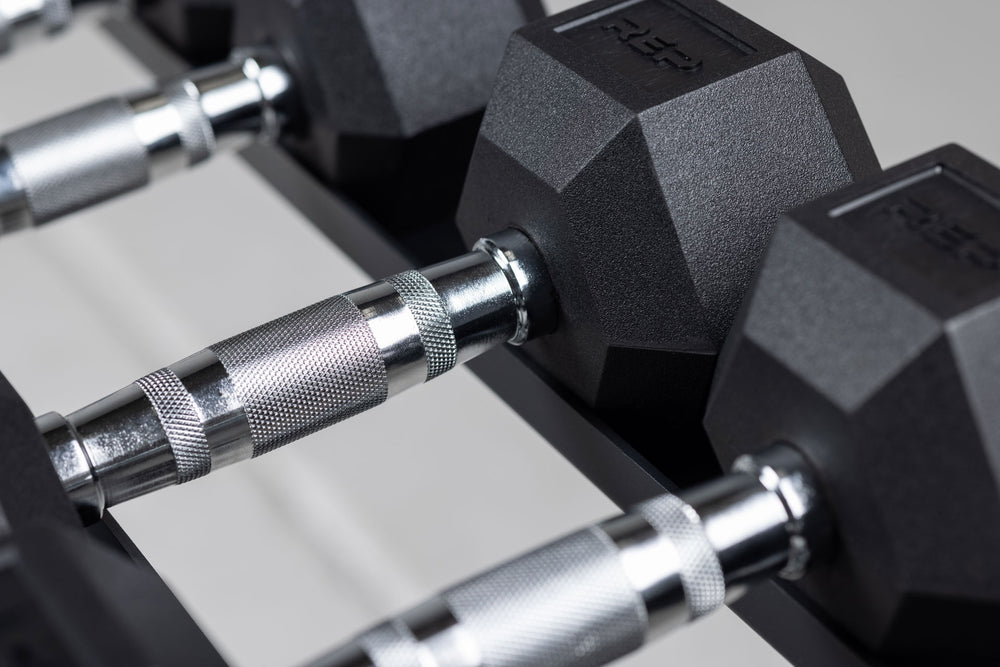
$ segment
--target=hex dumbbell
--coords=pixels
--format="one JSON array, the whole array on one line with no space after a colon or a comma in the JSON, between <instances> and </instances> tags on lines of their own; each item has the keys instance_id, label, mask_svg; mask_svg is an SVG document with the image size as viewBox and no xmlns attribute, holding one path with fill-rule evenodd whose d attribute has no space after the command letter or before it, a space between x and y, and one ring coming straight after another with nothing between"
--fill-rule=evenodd
<instances>
[{"instance_id":1,"label":"hex dumbbell","mask_svg":"<svg viewBox=\"0 0 1000 667\"><path fill-rule=\"evenodd\" d=\"M663 495L460 584L363 634L315 663L313 667L376 667L414 660L414 664L588 667L604 664L640 647L649 637L703 616L743 595L752 584L776 575L796 582L794 586L883 665L996 664L1000 651L990 632L1000 619L1000 507L995 460L998 431L994 407L1000 393L1000 351L994 341L1000 326L1000 169L953 145L938 150L800 208L782 218L723 354L705 421L717 452L734 472L678 495Z\"/></svg>"},{"instance_id":2,"label":"hex dumbbell","mask_svg":"<svg viewBox=\"0 0 1000 667\"><path fill-rule=\"evenodd\" d=\"M133 0L131 7L139 21L172 50L193 66L203 66L225 59L233 46L235 16L247 4L241 0Z\"/></svg>"},{"instance_id":3,"label":"hex dumbbell","mask_svg":"<svg viewBox=\"0 0 1000 667\"><path fill-rule=\"evenodd\" d=\"M697 438L716 353L777 217L785 210L878 169L843 83L835 74L767 31L711 0L695 0L687 4L641 3L622 6L601 0L523 29L511 40L476 150L459 221L464 233L481 237L473 252L419 271L410 271L333 298L205 349L65 418L51 413L39 420L67 490L86 513L97 516L106 507L268 451L378 404L504 342L539 341L527 353L584 399L594 404L593 385L628 369L615 346L631 345L632 363L642 359L678 387L665 390L641 375L616 380L633 384L630 397L654 389L665 395L677 437L692 433L681 458L712 455ZM592 114L576 131L566 127L563 117L574 109ZM656 55L665 48L668 33L675 44L667 58ZM486 188L486 172L494 173L494 185Z\"/></svg>"},{"instance_id":4,"label":"hex dumbbell","mask_svg":"<svg viewBox=\"0 0 1000 667\"><path fill-rule=\"evenodd\" d=\"M129 5L139 20L177 53L193 64L207 64L224 58L231 48L234 0L137 0ZM52 35L66 29L73 20L74 9L86 4L98 4L93 0L3 0L0 4L0 54L8 52L31 33Z\"/></svg>"},{"instance_id":5,"label":"hex dumbbell","mask_svg":"<svg viewBox=\"0 0 1000 667\"><path fill-rule=\"evenodd\" d=\"M460 0L389 1L262 0L237 12L235 42L241 46L227 62L196 70L140 95L105 100L4 135L0 152L0 231L10 231L46 222L143 186L156 176L199 163L221 148L235 148L255 139L275 139L291 150L309 169L337 187L382 222L406 227L452 217L481 112L486 104L504 44L511 31L542 11L533 0L493 0L471 3Z\"/></svg>"}]
</instances>

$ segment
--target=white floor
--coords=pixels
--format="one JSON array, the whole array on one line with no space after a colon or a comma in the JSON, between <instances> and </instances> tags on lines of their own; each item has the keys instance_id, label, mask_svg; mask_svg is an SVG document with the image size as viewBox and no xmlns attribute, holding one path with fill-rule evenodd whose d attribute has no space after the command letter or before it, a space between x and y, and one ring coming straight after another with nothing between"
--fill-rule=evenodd
<instances>
[{"instance_id":1,"label":"white floor","mask_svg":"<svg viewBox=\"0 0 1000 667\"><path fill-rule=\"evenodd\" d=\"M245 667L298 664L381 617L458 578L614 510L613 506L470 373L459 370L395 402L269 456L123 506L114 513L229 660ZM225 157L153 188L33 233L2 239L0 249L0 367L37 412L71 411L144 374L236 331L367 281L367 277L238 159ZM883 164L890 164L942 143L956 140L999 162L993 40L998 13L995 3L886 0L733 0L729 3L840 71L849 82ZM148 76L90 20L52 43L30 45L0 63L0 128L9 128L97 96L143 84ZM766 667L787 664L728 611L673 636L620 663L627 665L740 665Z\"/></svg>"}]
</instances>

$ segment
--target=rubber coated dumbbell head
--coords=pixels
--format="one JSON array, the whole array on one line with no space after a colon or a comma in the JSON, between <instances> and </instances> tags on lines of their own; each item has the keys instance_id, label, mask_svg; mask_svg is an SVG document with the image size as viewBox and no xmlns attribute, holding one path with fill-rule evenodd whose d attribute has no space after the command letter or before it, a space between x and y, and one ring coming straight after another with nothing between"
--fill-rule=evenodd
<instances>
[{"instance_id":1,"label":"rubber coated dumbbell head","mask_svg":"<svg viewBox=\"0 0 1000 667\"><path fill-rule=\"evenodd\" d=\"M171 48L193 65L204 65L224 60L229 53L232 43L234 13L239 0L135 0L135 11L141 21Z\"/></svg>"},{"instance_id":2,"label":"rubber coated dumbbell head","mask_svg":"<svg viewBox=\"0 0 1000 667\"><path fill-rule=\"evenodd\" d=\"M702 436L699 422L718 350L779 214L877 170L877 163L842 78L806 54L717 2L645 0L641 2L593 2L517 31L509 44L475 150L458 216L464 238L470 240L512 224L529 233L545 257L560 296L562 325L557 333L526 346L529 355L606 417L621 416L624 423L655 415L658 448L665 428L682 439Z\"/></svg>"},{"instance_id":3,"label":"rubber coated dumbbell head","mask_svg":"<svg viewBox=\"0 0 1000 667\"><path fill-rule=\"evenodd\" d=\"M885 175L789 213L778 227L758 277L721 359L705 425L725 464L749 448L784 440L795 443L815 462L837 517L843 544L827 570L801 584L838 621L881 652L906 656L905 663L968 654L969 658L995 644L995 629L1000 622L1000 453L1000 345L1000 172L959 147L947 147L888 171Z\"/></svg>"},{"instance_id":4,"label":"rubber coated dumbbell head","mask_svg":"<svg viewBox=\"0 0 1000 667\"><path fill-rule=\"evenodd\" d=\"M414 210L433 211L435 202L440 202L439 216L453 217L468 158L504 45L514 29L543 14L537 0L423 0L417 3L394 0L247 0L248 8L236 14L236 45L274 44L286 58L300 84L307 123L282 139L284 145L321 177L335 183L379 218L404 225L427 221L414 220Z\"/></svg>"}]
</instances>

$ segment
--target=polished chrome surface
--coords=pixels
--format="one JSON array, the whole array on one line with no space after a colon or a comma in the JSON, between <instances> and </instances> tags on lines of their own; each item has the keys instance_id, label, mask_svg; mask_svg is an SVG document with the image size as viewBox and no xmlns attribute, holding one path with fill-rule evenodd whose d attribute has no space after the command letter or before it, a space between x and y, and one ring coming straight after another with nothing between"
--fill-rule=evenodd
<instances>
[{"instance_id":1,"label":"polished chrome surface","mask_svg":"<svg viewBox=\"0 0 1000 667\"><path fill-rule=\"evenodd\" d=\"M27 196L23 183L14 165L8 150L0 145L0 235L28 227L33 223Z\"/></svg>"},{"instance_id":2,"label":"polished chrome surface","mask_svg":"<svg viewBox=\"0 0 1000 667\"><path fill-rule=\"evenodd\" d=\"M367 322L381 355L388 377L388 394L393 397L404 390L423 383L427 375L427 363L418 325L399 293L388 283L381 281L347 293L346 297L355 304Z\"/></svg>"},{"instance_id":3,"label":"polished chrome surface","mask_svg":"<svg viewBox=\"0 0 1000 667\"><path fill-rule=\"evenodd\" d=\"M739 595L750 582L780 573L794 556L796 536L823 529L826 519L807 464L794 450L781 444L740 462L733 473L675 496L666 494L637 505L628 512L533 551L443 592L415 609L386 621L315 663L314 667L421 665L603 665L638 648L647 639L722 606L727 584ZM641 608L636 620L623 613L630 599ZM437 646L462 649L451 662ZM415 631L414 617L433 619ZM391 640L392 652L373 649Z\"/></svg>"},{"instance_id":4,"label":"polished chrome surface","mask_svg":"<svg viewBox=\"0 0 1000 667\"><path fill-rule=\"evenodd\" d=\"M742 474L732 474L685 492L682 496L695 510L701 518L705 534L719 560L724 576L729 601L741 596L745 590L738 585L771 574L781 569L788 557L789 542L785 527L788 518L779 500L753 477Z\"/></svg>"},{"instance_id":5,"label":"polished chrome surface","mask_svg":"<svg viewBox=\"0 0 1000 667\"><path fill-rule=\"evenodd\" d=\"M519 317L515 300L510 287L501 270L490 256L479 251L421 270L421 274L425 276L439 294L451 321L456 343L456 363L464 363L488 350L512 339L517 331Z\"/></svg>"},{"instance_id":6,"label":"polished chrome surface","mask_svg":"<svg viewBox=\"0 0 1000 667\"><path fill-rule=\"evenodd\" d=\"M506 263L500 266L491 254L478 250L419 272L411 270L313 305L230 338L143 378L110 396L67 416L63 429L57 417L47 417L46 430L52 458L67 490L79 496L88 479L94 490L79 504L104 508L165 486L189 481L226 465L263 454L377 405L405 389L427 381L486 350L514 338L519 326L518 303L505 273L510 262L524 262L518 248L524 237L514 232L509 245L497 246ZM522 288L529 294L538 287L522 280Z\"/></svg>"},{"instance_id":7,"label":"polished chrome surface","mask_svg":"<svg viewBox=\"0 0 1000 667\"><path fill-rule=\"evenodd\" d=\"M238 150L257 140L271 140L277 137L285 117L285 104L291 95L293 85L291 76L269 51L239 51L229 61L199 69L166 83L154 90L131 97L128 101L133 109L135 130L150 157L154 176L161 176L198 163L208 158L218 150Z\"/></svg>"},{"instance_id":8,"label":"polished chrome surface","mask_svg":"<svg viewBox=\"0 0 1000 667\"><path fill-rule=\"evenodd\" d=\"M268 49L239 49L232 54L231 61L239 66L239 76L227 75L201 77L194 81L199 90L203 109L221 143L228 143L230 135L238 138L242 134L253 133L253 138L265 141L276 140L287 117L294 90L294 80L275 51Z\"/></svg>"},{"instance_id":9,"label":"polished chrome surface","mask_svg":"<svg viewBox=\"0 0 1000 667\"><path fill-rule=\"evenodd\" d=\"M460 623L446 603L439 598L434 598L404 613L400 619L416 642L421 643L428 653L436 657L438 665L453 667L479 667L485 663L478 644L467 628Z\"/></svg>"},{"instance_id":10,"label":"polished chrome surface","mask_svg":"<svg viewBox=\"0 0 1000 667\"><path fill-rule=\"evenodd\" d=\"M789 444L779 443L756 455L739 457L734 465L734 470L753 476L781 503L786 515L785 529L789 537L789 547L786 560L779 574L784 578L792 580L799 578L804 574L813 554L827 548L832 538L832 524L828 509L821 495L815 475L800 453Z\"/></svg>"},{"instance_id":11,"label":"polished chrome surface","mask_svg":"<svg viewBox=\"0 0 1000 667\"><path fill-rule=\"evenodd\" d=\"M46 442L52 462L67 494L83 516L90 520L98 520L106 504L103 491L96 481L92 469L92 465L78 435L72 425L58 413L50 412L36 418L36 425Z\"/></svg>"},{"instance_id":12,"label":"polished chrome surface","mask_svg":"<svg viewBox=\"0 0 1000 667\"><path fill-rule=\"evenodd\" d=\"M188 391L198 410L211 453L213 470L253 457L253 444L245 411L233 387L228 373L212 350L205 349L167 367L177 375Z\"/></svg>"},{"instance_id":13,"label":"polished chrome surface","mask_svg":"<svg viewBox=\"0 0 1000 667\"><path fill-rule=\"evenodd\" d=\"M148 91L127 98L111 97L5 134L0 159L0 233L49 221L141 187L149 181L208 159L220 148L238 149L257 139L274 139L286 118L293 87L291 78L269 49L258 52L239 52L232 61L197 70Z\"/></svg>"},{"instance_id":14,"label":"polished chrome surface","mask_svg":"<svg viewBox=\"0 0 1000 667\"><path fill-rule=\"evenodd\" d=\"M618 550L621 565L632 587L641 597L647 613L650 632L662 632L687 623L690 618L681 572L682 566L681 555L671 542L663 537L642 514L627 513L605 521L600 527L614 543Z\"/></svg>"},{"instance_id":15,"label":"polished chrome surface","mask_svg":"<svg viewBox=\"0 0 1000 667\"><path fill-rule=\"evenodd\" d=\"M67 416L67 420L74 428L91 464L93 476L103 492L105 508L176 483L176 466L165 430L145 393L134 383Z\"/></svg>"},{"instance_id":16,"label":"polished chrome surface","mask_svg":"<svg viewBox=\"0 0 1000 667\"><path fill-rule=\"evenodd\" d=\"M52 33L62 29L69 23L72 17L72 8L70 0L0 0L0 53L10 50L15 33L19 39L30 33Z\"/></svg>"},{"instance_id":17,"label":"polished chrome surface","mask_svg":"<svg viewBox=\"0 0 1000 667\"><path fill-rule=\"evenodd\" d=\"M510 287L517 315L517 328L508 342L518 346L529 339L552 331L556 325L557 302L554 290L542 257L531 241L524 233L511 227L500 232L479 240L473 248L489 255L501 270Z\"/></svg>"},{"instance_id":18,"label":"polished chrome surface","mask_svg":"<svg viewBox=\"0 0 1000 667\"><path fill-rule=\"evenodd\" d=\"M133 114L132 123L135 132L148 157L150 173L153 178L159 178L182 170L187 167L188 161L181 138L181 120L169 97L160 90L156 90L131 97L128 102Z\"/></svg>"}]
</instances>

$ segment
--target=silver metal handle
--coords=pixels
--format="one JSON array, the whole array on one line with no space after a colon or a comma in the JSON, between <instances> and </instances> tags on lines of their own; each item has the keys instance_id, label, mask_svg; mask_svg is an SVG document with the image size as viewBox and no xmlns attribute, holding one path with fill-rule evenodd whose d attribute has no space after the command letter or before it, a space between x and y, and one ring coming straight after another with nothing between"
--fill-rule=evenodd
<instances>
[{"instance_id":1,"label":"silver metal handle","mask_svg":"<svg viewBox=\"0 0 1000 667\"><path fill-rule=\"evenodd\" d=\"M66 27L72 19L72 5L70 0L0 0L0 54L12 48L15 34L37 31L48 33L54 33Z\"/></svg>"},{"instance_id":2,"label":"silver metal handle","mask_svg":"<svg viewBox=\"0 0 1000 667\"><path fill-rule=\"evenodd\" d=\"M109 98L4 135L0 152L0 233L44 223L146 185L151 179L198 163L210 157L221 144L235 149L258 137L275 137L281 119L280 104L291 94L292 80L274 56L264 53L236 53L230 62L198 70L165 84L153 91L127 98Z\"/></svg>"},{"instance_id":3,"label":"silver metal handle","mask_svg":"<svg viewBox=\"0 0 1000 667\"><path fill-rule=\"evenodd\" d=\"M626 513L580 531L452 587L411 610L378 625L310 666L317 667L556 667L604 665L640 647L651 636L709 613L741 594L745 583L775 574L794 561L802 565L800 543L826 521L807 466L792 449L779 445L730 475L677 496L667 494L642 503Z\"/></svg>"},{"instance_id":4,"label":"silver metal handle","mask_svg":"<svg viewBox=\"0 0 1000 667\"><path fill-rule=\"evenodd\" d=\"M64 418L52 412L37 420L49 444L51 458L70 496L88 519L99 516L105 508L163 487L195 479L221 466L263 454L379 404L399 392L429 380L491 348L508 341L520 342L543 325L546 317L529 315L552 307L540 258L524 234L508 229L473 252L420 271L408 271L318 303L228 339L154 373Z\"/></svg>"}]
</instances>

